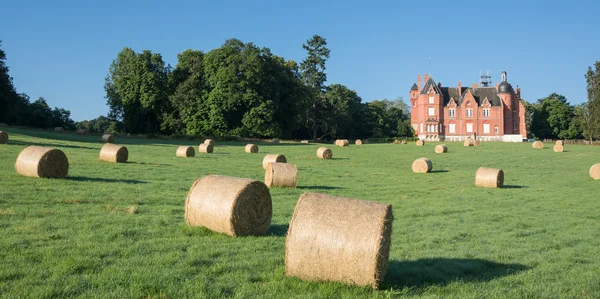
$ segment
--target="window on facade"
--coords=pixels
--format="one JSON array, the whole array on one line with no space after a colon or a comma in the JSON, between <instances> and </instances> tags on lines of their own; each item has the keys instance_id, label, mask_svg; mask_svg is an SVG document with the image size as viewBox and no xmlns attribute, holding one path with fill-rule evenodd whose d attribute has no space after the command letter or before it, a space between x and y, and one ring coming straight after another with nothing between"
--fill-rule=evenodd
<instances>
[{"instance_id":1,"label":"window on facade","mask_svg":"<svg viewBox=\"0 0 600 299\"><path fill-rule=\"evenodd\" d=\"M495 134L499 134L497 133L499 132L498 127L494 127L494 130Z\"/></svg>"},{"instance_id":2,"label":"window on facade","mask_svg":"<svg viewBox=\"0 0 600 299\"><path fill-rule=\"evenodd\" d=\"M416 101L413 101L413 107L416 107Z\"/></svg>"},{"instance_id":3,"label":"window on facade","mask_svg":"<svg viewBox=\"0 0 600 299\"><path fill-rule=\"evenodd\" d=\"M429 107L428 110L428 115L431 116L435 115L435 108L431 107Z\"/></svg>"},{"instance_id":4,"label":"window on facade","mask_svg":"<svg viewBox=\"0 0 600 299\"><path fill-rule=\"evenodd\" d=\"M488 124L484 124L483 127L484 134L489 134L490 132L490 125Z\"/></svg>"},{"instance_id":5,"label":"window on facade","mask_svg":"<svg viewBox=\"0 0 600 299\"><path fill-rule=\"evenodd\" d=\"M423 132L423 123L420 124L420 128L419 132Z\"/></svg>"},{"instance_id":6,"label":"window on facade","mask_svg":"<svg viewBox=\"0 0 600 299\"><path fill-rule=\"evenodd\" d=\"M473 109L467 109L466 112L466 116L468 117L472 117L473 115Z\"/></svg>"},{"instance_id":7,"label":"window on facade","mask_svg":"<svg viewBox=\"0 0 600 299\"><path fill-rule=\"evenodd\" d=\"M483 112L483 116L485 117L489 117L489 109L484 109Z\"/></svg>"},{"instance_id":8,"label":"window on facade","mask_svg":"<svg viewBox=\"0 0 600 299\"><path fill-rule=\"evenodd\" d=\"M455 109L449 109L449 115L450 117L454 117L455 115Z\"/></svg>"},{"instance_id":9,"label":"window on facade","mask_svg":"<svg viewBox=\"0 0 600 299\"><path fill-rule=\"evenodd\" d=\"M455 124L449 124L449 133L455 133Z\"/></svg>"},{"instance_id":10,"label":"window on facade","mask_svg":"<svg viewBox=\"0 0 600 299\"><path fill-rule=\"evenodd\" d=\"M429 104L434 104L434 97L433 96L429 96Z\"/></svg>"},{"instance_id":11,"label":"window on facade","mask_svg":"<svg viewBox=\"0 0 600 299\"><path fill-rule=\"evenodd\" d=\"M466 132L468 133L472 133L473 131L473 124L471 123L467 123L466 126Z\"/></svg>"}]
</instances>

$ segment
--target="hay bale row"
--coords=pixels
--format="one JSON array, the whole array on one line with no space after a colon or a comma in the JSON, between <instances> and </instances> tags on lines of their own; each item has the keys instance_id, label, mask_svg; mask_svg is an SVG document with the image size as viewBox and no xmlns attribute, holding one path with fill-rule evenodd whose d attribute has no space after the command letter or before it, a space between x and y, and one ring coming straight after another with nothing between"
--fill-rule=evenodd
<instances>
[{"instance_id":1,"label":"hay bale row","mask_svg":"<svg viewBox=\"0 0 600 299\"><path fill-rule=\"evenodd\" d=\"M355 141L355 145L362 145L363 144L362 140L358 139Z\"/></svg>"},{"instance_id":2,"label":"hay bale row","mask_svg":"<svg viewBox=\"0 0 600 299\"><path fill-rule=\"evenodd\" d=\"M473 142L474 146L480 146L480 142L481 144L480 140L476 140Z\"/></svg>"},{"instance_id":3,"label":"hay bale row","mask_svg":"<svg viewBox=\"0 0 600 299\"><path fill-rule=\"evenodd\" d=\"M33 146L29 146L22 150L19 154L16 161L15 166L16 171L21 175L30 177L49 178L63 178L67 176L69 167L69 163L67 157L61 150L47 147Z\"/></svg>"},{"instance_id":4,"label":"hay bale row","mask_svg":"<svg viewBox=\"0 0 600 299\"><path fill-rule=\"evenodd\" d=\"M553 148L553 151L556 152L564 152L564 146L560 144L555 144Z\"/></svg>"},{"instance_id":5,"label":"hay bale row","mask_svg":"<svg viewBox=\"0 0 600 299\"><path fill-rule=\"evenodd\" d=\"M448 150L446 145L444 144L440 144L435 147L435 152L438 153L447 153L447 149Z\"/></svg>"},{"instance_id":6,"label":"hay bale row","mask_svg":"<svg viewBox=\"0 0 600 299\"><path fill-rule=\"evenodd\" d=\"M224 233L233 236L262 235L266 234L269 228L272 216L272 203L269 190L264 183L255 180L216 175L208 175L194 182L187 196L185 206L185 220L188 225L205 227L216 232Z\"/></svg>"},{"instance_id":7,"label":"hay bale row","mask_svg":"<svg viewBox=\"0 0 600 299\"><path fill-rule=\"evenodd\" d=\"M201 153L213 153L213 144L209 143L204 143L199 145L199 150L197 150Z\"/></svg>"},{"instance_id":8,"label":"hay bale row","mask_svg":"<svg viewBox=\"0 0 600 299\"><path fill-rule=\"evenodd\" d=\"M309 140L303 140L299 143L308 144L309 142Z\"/></svg>"},{"instance_id":9,"label":"hay bale row","mask_svg":"<svg viewBox=\"0 0 600 299\"><path fill-rule=\"evenodd\" d=\"M387 270L391 240L393 215L391 205L340 197L336 197L318 193L304 193L298 200L290 223L286 240L285 265L286 275L310 281L335 281L362 286L366 285L377 288L385 276Z\"/></svg>"},{"instance_id":10,"label":"hay bale row","mask_svg":"<svg viewBox=\"0 0 600 299\"><path fill-rule=\"evenodd\" d=\"M281 141L277 138L273 138L271 141L272 144L279 144L280 142Z\"/></svg>"},{"instance_id":11,"label":"hay bale row","mask_svg":"<svg viewBox=\"0 0 600 299\"><path fill-rule=\"evenodd\" d=\"M504 174L502 170L494 168L480 167L477 171L475 177L475 185L479 187L494 188L502 188L504 183Z\"/></svg>"},{"instance_id":12,"label":"hay bale row","mask_svg":"<svg viewBox=\"0 0 600 299\"><path fill-rule=\"evenodd\" d=\"M283 163L271 162L268 163L265 171L265 175L264 182L267 187L291 187L295 188L297 185L298 176L298 172L297 168L295 164Z\"/></svg>"},{"instance_id":13,"label":"hay bale row","mask_svg":"<svg viewBox=\"0 0 600 299\"><path fill-rule=\"evenodd\" d=\"M599 163L592 165L592 166L589 171L590 176L595 180L600 180L600 163Z\"/></svg>"},{"instance_id":14,"label":"hay bale row","mask_svg":"<svg viewBox=\"0 0 600 299\"><path fill-rule=\"evenodd\" d=\"M81 135L86 135L88 134L88 130L86 129L78 129L77 131L76 129L76 134Z\"/></svg>"},{"instance_id":15,"label":"hay bale row","mask_svg":"<svg viewBox=\"0 0 600 299\"><path fill-rule=\"evenodd\" d=\"M259 149L257 145L253 144L247 144L245 147L245 152L248 153L258 153Z\"/></svg>"},{"instance_id":16,"label":"hay bale row","mask_svg":"<svg viewBox=\"0 0 600 299\"><path fill-rule=\"evenodd\" d=\"M325 147L320 147L317 151L317 157L319 157L321 159L332 159L333 155L332 150L329 149Z\"/></svg>"},{"instance_id":17,"label":"hay bale row","mask_svg":"<svg viewBox=\"0 0 600 299\"><path fill-rule=\"evenodd\" d=\"M474 146L474 140L472 139L466 139L463 144L464 144L465 148L466 147Z\"/></svg>"},{"instance_id":18,"label":"hay bale row","mask_svg":"<svg viewBox=\"0 0 600 299\"><path fill-rule=\"evenodd\" d=\"M407 144L407 140L406 139L402 140L401 144L402 143L403 144Z\"/></svg>"},{"instance_id":19,"label":"hay bale row","mask_svg":"<svg viewBox=\"0 0 600 299\"><path fill-rule=\"evenodd\" d=\"M543 149L544 147L544 146L543 142L539 141L534 141L536 142L533 142L532 146L534 147L532 148L539 149Z\"/></svg>"},{"instance_id":20,"label":"hay bale row","mask_svg":"<svg viewBox=\"0 0 600 299\"><path fill-rule=\"evenodd\" d=\"M398 144L401 142L397 139L394 139L392 143L393 144Z\"/></svg>"},{"instance_id":21,"label":"hay bale row","mask_svg":"<svg viewBox=\"0 0 600 299\"><path fill-rule=\"evenodd\" d=\"M412 168L413 172L418 173L427 173L431 172L432 168L432 163L429 159L425 158L420 158L415 160L412 164Z\"/></svg>"},{"instance_id":22,"label":"hay bale row","mask_svg":"<svg viewBox=\"0 0 600 299\"><path fill-rule=\"evenodd\" d=\"M349 140L345 139L339 139L335 141L335 145L345 147L345 146L349 146Z\"/></svg>"},{"instance_id":23,"label":"hay bale row","mask_svg":"<svg viewBox=\"0 0 600 299\"><path fill-rule=\"evenodd\" d=\"M128 151L126 147L110 143L107 143L102 146L99 156L99 159L103 161L117 163L123 163L127 162L128 158Z\"/></svg>"},{"instance_id":24,"label":"hay bale row","mask_svg":"<svg viewBox=\"0 0 600 299\"><path fill-rule=\"evenodd\" d=\"M195 151L193 147L189 146L179 146L176 152L176 157L194 157L195 155Z\"/></svg>"},{"instance_id":25,"label":"hay bale row","mask_svg":"<svg viewBox=\"0 0 600 299\"><path fill-rule=\"evenodd\" d=\"M0 144L7 144L8 142L9 137L7 133L8 132L0 131Z\"/></svg>"},{"instance_id":26,"label":"hay bale row","mask_svg":"<svg viewBox=\"0 0 600 299\"><path fill-rule=\"evenodd\" d=\"M104 134L102 137L102 142L105 143L114 143L115 141L115 136L111 134Z\"/></svg>"},{"instance_id":27,"label":"hay bale row","mask_svg":"<svg viewBox=\"0 0 600 299\"><path fill-rule=\"evenodd\" d=\"M263 159L263 168L266 169L268 164L269 163L274 162L283 163L287 163L287 160L285 156L284 155L276 154L267 154Z\"/></svg>"},{"instance_id":28,"label":"hay bale row","mask_svg":"<svg viewBox=\"0 0 600 299\"><path fill-rule=\"evenodd\" d=\"M419 139L419 140L416 141L416 145L419 146L423 146L425 144L424 141Z\"/></svg>"}]
</instances>

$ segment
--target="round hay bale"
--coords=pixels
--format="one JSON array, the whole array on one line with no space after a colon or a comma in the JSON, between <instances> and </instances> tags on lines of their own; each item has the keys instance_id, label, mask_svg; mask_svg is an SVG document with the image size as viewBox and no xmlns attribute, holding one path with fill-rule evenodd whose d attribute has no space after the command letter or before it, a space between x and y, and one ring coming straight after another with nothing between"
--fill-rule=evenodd
<instances>
[{"instance_id":1,"label":"round hay bale","mask_svg":"<svg viewBox=\"0 0 600 299\"><path fill-rule=\"evenodd\" d=\"M317 156L321 159L332 159L333 155L332 150L329 149L325 147L320 147L317 151Z\"/></svg>"},{"instance_id":2,"label":"round hay bale","mask_svg":"<svg viewBox=\"0 0 600 299\"><path fill-rule=\"evenodd\" d=\"M466 139L463 144L464 144L465 148L466 147L474 146L474 140L472 139Z\"/></svg>"},{"instance_id":3,"label":"round hay bale","mask_svg":"<svg viewBox=\"0 0 600 299\"><path fill-rule=\"evenodd\" d=\"M297 184L298 177L298 173L297 168L295 164L283 163L269 162L266 168L264 181L267 187L291 187L295 188Z\"/></svg>"},{"instance_id":4,"label":"round hay bale","mask_svg":"<svg viewBox=\"0 0 600 299\"><path fill-rule=\"evenodd\" d=\"M102 142L105 143L114 143L115 141L115 136L111 134L104 134L102 137Z\"/></svg>"},{"instance_id":5,"label":"round hay bale","mask_svg":"<svg viewBox=\"0 0 600 299\"><path fill-rule=\"evenodd\" d=\"M559 145L563 146L564 144L563 140L557 140L555 143L555 145Z\"/></svg>"},{"instance_id":6,"label":"round hay bale","mask_svg":"<svg viewBox=\"0 0 600 299\"><path fill-rule=\"evenodd\" d=\"M564 152L564 146L559 144L555 144L553 148L554 152Z\"/></svg>"},{"instance_id":7,"label":"round hay bale","mask_svg":"<svg viewBox=\"0 0 600 299\"><path fill-rule=\"evenodd\" d=\"M402 140L401 144L402 143L403 144L407 144L407 140Z\"/></svg>"},{"instance_id":8,"label":"round hay bale","mask_svg":"<svg viewBox=\"0 0 600 299\"><path fill-rule=\"evenodd\" d=\"M204 144L214 146L214 140L212 139L204 139L206 140L202 143Z\"/></svg>"},{"instance_id":9,"label":"round hay bale","mask_svg":"<svg viewBox=\"0 0 600 299\"><path fill-rule=\"evenodd\" d=\"M344 146L349 146L349 140L345 139L339 139L337 140L336 141L336 145L339 146L346 147Z\"/></svg>"},{"instance_id":10,"label":"round hay bale","mask_svg":"<svg viewBox=\"0 0 600 299\"><path fill-rule=\"evenodd\" d=\"M88 134L88 130L86 129L78 129L76 132L76 134L81 135L86 135Z\"/></svg>"},{"instance_id":11,"label":"round hay bale","mask_svg":"<svg viewBox=\"0 0 600 299\"><path fill-rule=\"evenodd\" d=\"M281 141L277 138L273 138L271 141L272 144L279 144L280 142Z\"/></svg>"},{"instance_id":12,"label":"round hay bale","mask_svg":"<svg viewBox=\"0 0 600 299\"><path fill-rule=\"evenodd\" d=\"M8 142L9 137L7 133L8 132L0 131L0 144L7 144Z\"/></svg>"},{"instance_id":13,"label":"round hay bale","mask_svg":"<svg viewBox=\"0 0 600 299\"><path fill-rule=\"evenodd\" d=\"M362 140L358 139L355 141L355 145L362 145L363 144Z\"/></svg>"},{"instance_id":14,"label":"round hay bale","mask_svg":"<svg viewBox=\"0 0 600 299\"><path fill-rule=\"evenodd\" d=\"M394 144L398 144L401 142L399 140L395 139L394 139L392 143Z\"/></svg>"},{"instance_id":15,"label":"round hay bale","mask_svg":"<svg viewBox=\"0 0 600 299\"><path fill-rule=\"evenodd\" d=\"M479 187L494 188L502 188L504 181L504 174L502 170L494 168L480 167L477 171L475 177L475 185Z\"/></svg>"},{"instance_id":16,"label":"round hay bale","mask_svg":"<svg viewBox=\"0 0 600 299\"><path fill-rule=\"evenodd\" d=\"M286 157L284 155L276 154L267 154L263 159L263 168L266 169L268 164L269 163L274 162L283 163L287 163Z\"/></svg>"},{"instance_id":17,"label":"round hay bale","mask_svg":"<svg viewBox=\"0 0 600 299\"><path fill-rule=\"evenodd\" d=\"M592 165L592 166L589 171L590 176L595 180L600 180L600 163L599 163Z\"/></svg>"},{"instance_id":18,"label":"round hay bale","mask_svg":"<svg viewBox=\"0 0 600 299\"><path fill-rule=\"evenodd\" d=\"M302 140L300 143L308 144L310 142L307 140Z\"/></svg>"},{"instance_id":19,"label":"round hay bale","mask_svg":"<svg viewBox=\"0 0 600 299\"><path fill-rule=\"evenodd\" d=\"M481 144L480 140L476 140L473 142L474 146L480 146L480 142Z\"/></svg>"},{"instance_id":20,"label":"round hay bale","mask_svg":"<svg viewBox=\"0 0 600 299\"><path fill-rule=\"evenodd\" d=\"M55 127L54 130L56 132L64 132L64 128L62 127Z\"/></svg>"},{"instance_id":21,"label":"round hay bale","mask_svg":"<svg viewBox=\"0 0 600 299\"><path fill-rule=\"evenodd\" d=\"M418 141L417 139L416 145L419 146L423 146L424 145L424 141L419 139Z\"/></svg>"},{"instance_id":22,"label":"round hay bale","mask_svg":"<svg viewBox=\"0 0 600 299\"><path fill-rule=\"evenodd\" d=\"M213 153L213 144L208 143L204 143L199 145L199 153Z\"/></svg>"},{"instance_id":23,"label":"round hay bale","mask_svg":"<svg viewBox=\"0 0 600 299\"><path fill-rule=\"evenodd\" d=\"M447 151L447 146L444 144L440 144L435 147L435 152L438 153L446 153Z\"/></svg>"},{"instance_id":24,"label":"round hay bale","mask_svg":"<svg viewBox=\"0 0 600 299\"><path fill-rule=\"evenodd\" d=\"M16 171L21 175L30 177L51 178L62 178L66 177L68 173L69 163L67 157L61 150L47 147L33 146L29 146L21 151L17 158L15 165Z\"/></svg>"},{"instance_id":25,"label":"round hay bale","mask_svg":"<svg viewBox=\"0 0 600 299\"><path fill-rule=\"evenodd\" d=\"M262 235L266 234L269 228L272 216L272 203L269 190L264 183L255 180L217 175L209 175L195 181L187 195L185 207L185 220L187 225L205 227L213 231L233 236Z\"/></svg>"},{"instance_id":26,"label":"round hay bale","mask_svg":"<svg viewBox=\"0 0 600 299\"><path fill-rule=\"evenodd\" d=\"M176 152L176 157L194 157L195 155L195 151L193 147L189 146L179 146Z\"/></svg>"},{"instance_id":27,"label":"round hay bale","mask_svg":"<svg viewBox=\"0 0 600 299\"><path fill-rule=\"evenodd\" d=\"M369 285L376 289L384 278L387 271L391 238L393 217L391 205L361 200L333 196L317 193L304 193L298 200L290 223L286 240L285 267L287 276L312 281L334 281L362 286Z\"/></svg>"},{"instance_id":28,"label":"round hay bale","mask_svg":"<svg viewBox=\"0 0 600 299\"><path fill-rule=\"evenodd\" d=\"M248 153L258 153L259 149L257 145L253 144L247 144L245 147L245 152Z\"/></svg>"},{"instance_id":29,"label":"round hay bale","mask_svg":"<svg viewBox=\"0 0 600 299\"><path fill-rule=\"evenodd\" d=\"M107 143L102 146L99 156L99 159L103 161L117 163L124 163L128 161L128 151L126 147L110 143Z\"/></svg>"},{"instance_id":30,"label":"round hay bale","mask_svg":"<svg viewBox=\"0 0 600 299\"><path fill-rule=\"evenodd\" d=\"M429 159L425 158L420 158L415 160L412 164L412 168L413 172L418 173L429 173L432 169L432 163Z\"/></svg>"},{"instance_id":31,"label":"round hay bale","mask_svg":"<svg viewBox=\"0 0 600 299\"><path fill-rule=\"evenodd\" d=\"M544 147L544 146L543 142L539 141L534 141L536 142L533 142L532 146L534 147L532 148L539 149L543 149Z\"/></svg>"}]
</instances>

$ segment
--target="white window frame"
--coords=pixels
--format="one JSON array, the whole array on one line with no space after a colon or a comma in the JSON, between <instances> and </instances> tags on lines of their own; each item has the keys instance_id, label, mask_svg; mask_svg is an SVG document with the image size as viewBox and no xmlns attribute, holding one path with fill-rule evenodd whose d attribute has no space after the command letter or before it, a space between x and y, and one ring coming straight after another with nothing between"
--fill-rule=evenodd
<instances>
[{"instance_id":1,"label":"white window frame","mask_svg":"<svg viewBox=\"0 0 600 299\"><path fill-rule=\"evenodd\" d=\"M467 110L466 108L466 116L468 117L472 117L473 115L473 110L472 108L468 108Z\"/></svg>"},{"instance_id":2,"label":"white window frame","mask_svg":"<svg viewBox=\"0 0 600 299\"><path fill-rule=\"evenodd\" d=\"M429 104L434 104L434 96L429 96Z\"/></svg>"},{"instance_id":3,"label":"white window frame","mask_svg":"<svg viewBox=\"0 0 600 299\"><path fill-rule=\"evenodd\" d=\"M449 133L454 134L456 133L456 124L449 124Z\"/></svg>"},{"instance_id":4,"label":"white window frame","mask_svg":"<svg viewBox=\"0 0 600 299\"><path fill-rule=\"evenodd\" d=\"M483 124L483 133L486 134L490 134L490 124Z\"/></svg>"},{"instance_id":5,"label":"white window frame","mask_svg":"<svg viewBox=\"0 0 600 299\"><path fill-rule=\"evenodd\" d=\"M466 123L466 133L472 133L473 131L473 123Z\"/></svg>"},{"instance_id":6,"label":"white window frame","mask_svg":"<svg viewBox=\"0 0 600 299\"><path fill-rule=\"evenodd\" d=\"M484 110L483 108L483 116L485 117L489 117L490 108L489 110L489 108L485 108Z\"/></svg>"},{"instance_id":7,"label":"white window frame","mask_svg":"<svg viewBox=\"0 0 600 299\"><path fill-rule=\"evenodd\" d=\"M428 116L434 116L435 114L435 108L433 107L428 107Z\"/></svg>"},{"instance_id":8,"label":"white window frame","mask_svg":"<svg viewBox=\"0 0 600 299\"><path fill-rule=\"evenodd\" d=\"M455 117L455 110L456 109L452 108L450 109L449 110L449 116L451 117Z\"/></svg>"}]
</instances>

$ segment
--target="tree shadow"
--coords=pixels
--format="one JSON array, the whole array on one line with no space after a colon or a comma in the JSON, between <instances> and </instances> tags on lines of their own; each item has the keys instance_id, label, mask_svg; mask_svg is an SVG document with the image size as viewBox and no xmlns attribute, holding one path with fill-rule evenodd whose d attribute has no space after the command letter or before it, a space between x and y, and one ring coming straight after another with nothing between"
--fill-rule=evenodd
<instances>
[{"instance_id":1,"label":"tree shadow","mask_svg":"<svg viewBox=\"0 0 600 299\"><path fill-rule=\"evenodd\" d=\"M510 189L515 189L528 188L528 186L514 185L503 185L502 189L503 188Z\"/></svg>"},{"instance_id":2,"label":"tree shadow","mask_svg":"<svg viewBox=\"0 0 600 299\"><path fill-rule=\"evenodd\" d=\"M137 184L145 184L148 182L144 181L129 179L119 179L97 178L92 177L76 176L69 176L65 179L75 181L82 181L82 182L86 181L97 182L114 183L118 183Z\"/></svg>"},{"instance_id":3,"label":"tree shadow","mask_svg":"<svg viewBox=\"0 0 600 299\"><path fill-rule=\"evenodd\" d=\"M451 171L448 170L434 170L430 171L430 173L446 173Z\"/></svg>"},{"instance_id":4,"label":"tree shadow","mask_svg":"<svg viewBox=\"0 0 600 299\"><path fill-rule=\"evenodd\" d=\"M268 231L268 234L274 236L286 236L289 228L289 224L271 224Z\"/></svg>"},{"instance_id":5,"label":"tree shadow","mask_svg":"<svg viewBox=\"0 0 600 299\"><path fill-rule=\"evenodd\" d=\"M171 164L153 163L139 162L133 161L129 161L124 163L131 164L149 165L154 166L174 166Z\"/></svg>"},{"instance_id":6,"label":"tree shadow","mask_svg":"<svg viewBox=\"0 0 600 299\"><path fill-rule=\"evenodd\" d=\"M329 190L340 189L346 189L342 187L328 186L298 186L295 188L300 189L310 189L308 190L317 189Z\"/></svg>"},{"instance_id":7,"label":"tree shadow","mask_svg":"<svg viewBox=\"0 0 600 299\"><path fill-rule=\"evenodd\" d=\"M469 282L486 281L501 277L516 274L531 268L521 264L505 264L479 259L432 258L426 258L410 261L391 261L388 266L388 270L382 286L386 288L392 287L396 289L406 287L410 288L414 287L419 288L436 285L443 286L455 281Z\"/></svg>"},{"instance_id":8,"label":"tree shadow","mask_svg":"<svg viewBox=\"0 0 600 299\"><path fill-rule=\"evenodd\" d=\"M100 148L94 148L85 146L71 145L61 144L51 143L43 142L45 143L37 142L32 142L12 141L11 139L10 143L16 145L33 146L31 145L38 146L48 147L65 148L88 149L91 150L100 150Z\"/></svg>"}]
</instances>

